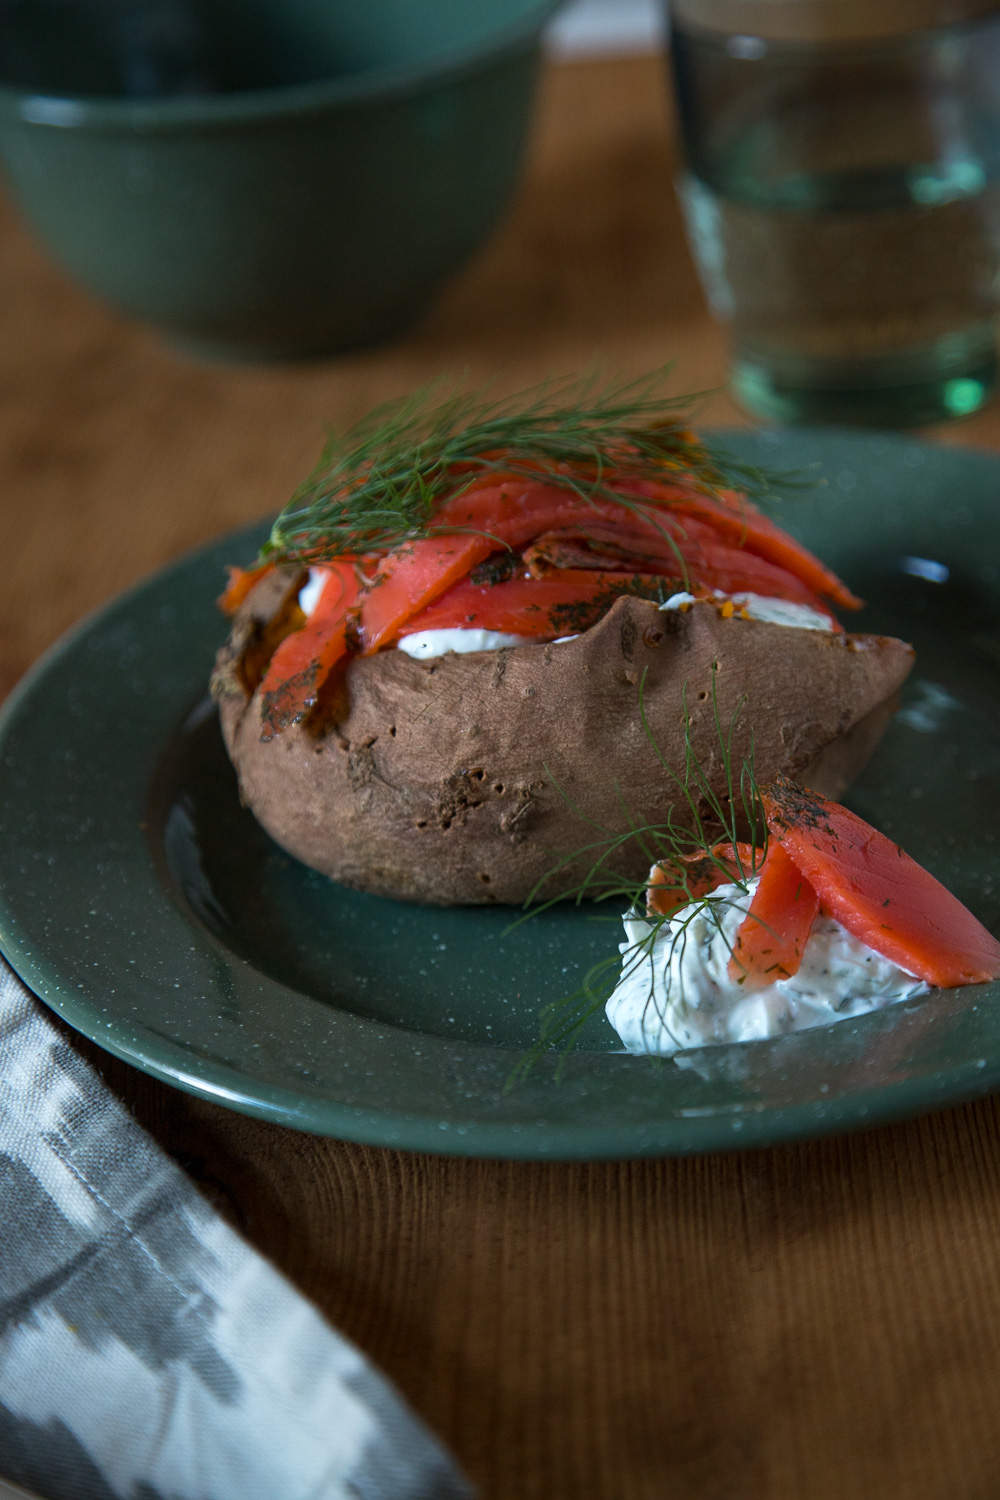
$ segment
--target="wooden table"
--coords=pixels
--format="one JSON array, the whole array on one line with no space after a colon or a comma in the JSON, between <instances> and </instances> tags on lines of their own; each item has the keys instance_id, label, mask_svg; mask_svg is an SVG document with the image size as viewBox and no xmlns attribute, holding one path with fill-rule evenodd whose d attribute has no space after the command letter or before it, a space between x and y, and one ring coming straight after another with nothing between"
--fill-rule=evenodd
<instances>
[{"instance_id":1,"label":"wooden table","mask_svg":"<svg viewBox=\"0 0 1000 1500\"><path fill-rule=\"evenodd\" d=\"M861 1136L744 1155L600 1165L506 1164L408 1155L334 1143L258 1123L167 1089L82 1044L137 1114L240 1228L380 1364L459 1457L488 1500L664 1500L987 1500L1000 1490L1000 1112L993 1100ZM725 374L725 338L708 318L680 235L660 66L651 59L567 65L549 72L527 180L504 227L418 330L396 345L327 362L291 367L222 368L191 364L86 299L47 264L9 212L0 219L0 480L4 589L0 598L0 687L10 685L43 647L83 612L188 547L278 507L316 457L324 421L339 422L442 371L494 377L507 389L599 359L634 373L676 358L678 390L718 386ZM1000 444L997 410L939 434L946 442ZM723 394L704 403L705 421L742 420Z\"/></svg>"}]
</instances>

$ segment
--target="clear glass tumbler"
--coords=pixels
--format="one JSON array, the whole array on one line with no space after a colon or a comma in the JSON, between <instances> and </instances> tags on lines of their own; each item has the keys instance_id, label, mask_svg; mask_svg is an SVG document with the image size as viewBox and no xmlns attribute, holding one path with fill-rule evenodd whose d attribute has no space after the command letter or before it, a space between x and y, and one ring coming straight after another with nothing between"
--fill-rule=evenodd
<instances>
[{"instance_id":1,"label":"clear glass tumbler","mask_svg":"<svg viewBox=\"0 0 1000 1500\"><path fill-rule=\"evenodd\" d=\"M717 0L672 0L672 57L686 165L680 188L692 248L713 312L732 325L734 393L750 411L776 420L908 425L970 414L988 400L997 380L997 309L1000 286L1000 7L971 0Z\"/></svg>"}]
</instances>

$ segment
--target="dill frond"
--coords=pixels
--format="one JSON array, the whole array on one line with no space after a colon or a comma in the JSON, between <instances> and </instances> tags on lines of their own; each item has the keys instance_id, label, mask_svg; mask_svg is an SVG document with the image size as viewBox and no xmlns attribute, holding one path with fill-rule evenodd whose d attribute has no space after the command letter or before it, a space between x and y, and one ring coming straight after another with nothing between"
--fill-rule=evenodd
<instances>
[{"instance_id":1,"label":"dill frond","mask_svg":"<svg viewBox=\"0 0 1000 1500\"><path fill-rule=\"evenodd\" d=\"M625 829L607 830L580 815L601 835L560 860L536 885L517 924L560 901L571 899L577 904L618 899L626 902L626 914L640 917L646 930L638 940L593 966L578 990L543 1007L538 1039L510 1073L508 1088L525 1078L543 1055L555 1049L561 1054L556 1073L557 1080L584 1024L606 1005L624 973L652 957L661 929L673 923L667 969L679 944L682 956L692 922L706 915L721 934L724 914L734 902L715 893L697 894L692 888L687 866L692 856L715 867L726 885L733 885L745 896L767 857L768 832L764 808L755 774L753 741L738 770L734 764L733 739L746 700L741 698L728 725L722 723L713 671L712 696L715 727L723 769L724 795L717 794L694 751L685 689L683 696L685 760L681 773L664 760L645 711L645 672L639 684L638 713L648 740L678 795L664 822L654 824L635 821L618 791ZM634 881L607 869L609 859L626 843L637 843L651 867L658 864L665 877L657 892L677 897L678 911L665 915L644 909L649 877ZM590 855L589 869L573 889L544 899L544 886L565 869ZM666 1026L666 1014L657 1006L652 973L648 1005L655 1009L659 1026ZM715 850L727 843L733 848L736 875ZM752 851L748 864L740 854L739 844L746 841ZM574 807L566 792L554 782L559 793ZM678 1009L683 1013L684 995L680 996Z\"/></svg>"},{"instance_id":2,"label":"dill frond","mask_svg":"<svg viewBox=\"0 0 1000 1500\"><path fill-rule=\"evenodd\" d=\"M507 399L490 399L486 390L464 392L435 381L404 398L382 403L343 434L330 433L319 463L277 518L260 560L322 561L342 554L381 551L424 535L443 500L496 473L540 479L591 500L629 501L606 483L610 474L663 481L678 476L709 493L736 487L758 501L801 483L799 476L773 474L708 447L686 425L697 396L670 397L664 392L669 366L635 380L603 381L595 376L551 380Z\"/></svg>"}]
</instances>

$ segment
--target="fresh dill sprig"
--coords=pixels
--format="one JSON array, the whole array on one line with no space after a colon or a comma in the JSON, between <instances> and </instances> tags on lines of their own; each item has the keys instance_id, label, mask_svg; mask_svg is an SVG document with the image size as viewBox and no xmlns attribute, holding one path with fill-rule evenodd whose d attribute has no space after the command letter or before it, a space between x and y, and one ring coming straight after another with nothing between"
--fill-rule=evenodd
<instances>
[{"instance_id":1,"label":"fresh dill sprig","mask_svg":"<svg viewBox=\"0 0 1000 1500\"><path fill-rule=\"evenodd\" d=\"M735 487L757 500L800 482L794 475L776 475L709 449L686 425L697 397L668 397L664 392L669 366L637 379L604 381L595 375L551 380L509 398L491 399L485 390L465 392L434 382L403 398L381 404L343 434L330 433L319 463L278 516L260 560L322 561L342 554L381 551L424 535L443 500L494 474L540 479L591 500L606 499L630 503L606 482L611 474L662 481L681 476L708 493Z\"/></svg>"},{"instance_id":2,"label":"fresh dill sprig","mask_svg":"<svg viewBox=\"0 0 1000 1500\"><path fill-rule=\"evenodd\" d=\"M538 1039L511 1072L508 1087L524 1079L541 1057L552 1050L560 1051L557 1078L585 1023L606 1005L621 978L651 958L663 926L671 927L670 948L664 967L667 973L679 944L682 957L692 922L706 915L721 934L723 917L733 901L695 889L707 870L746 895L767 857L768 837L766 816L754 770L754 737L737 773L734 764L733 738L746 700L741 698L727 727L720 717L714 669L711 698L726 790L719 795L694 752L685 688L683 699L685 760L680 773L666 761L654 736L645 709L645 671L639 683L638 709L643 729L666 775L680 794L662 823L636 823L619 794L626 827L612 831L586 818L556 782L557 790L599 836L560 860L534 887L519 923L569 897L577 906L586 901L625 900L627 914L640 918L646 930L618 956L603 958L589 970L578 990L543 1007ZM629 842L637 844L652 869L658 865L663 878L654 889L671 909L667 914L645 908L650 876L637 881L619 875L608 866L614 855ZM543 888L566 868L588 855L591 862L586 874L570 891L546 898ZM668 1025L665 1010L657 1005L651 965L649 1006L655 1010L660 1027ZM731 846L732 858L721 856L720 847ZM748 860L740 851L741 842L751 849Z\"/></svg>"}]
</instances>

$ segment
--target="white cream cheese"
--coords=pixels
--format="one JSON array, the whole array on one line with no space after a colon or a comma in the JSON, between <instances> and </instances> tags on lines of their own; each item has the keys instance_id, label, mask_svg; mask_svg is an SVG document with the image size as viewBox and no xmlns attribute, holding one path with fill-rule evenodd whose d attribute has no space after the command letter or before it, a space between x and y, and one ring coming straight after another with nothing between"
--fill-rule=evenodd
<instances>
[{"instance_id":1,"label":"white cream cheese","mask_svg":"<svg viewBox=\"0 0 1000 1500\"><path fill-rule=\"evenodd\" d=\"M764 1039L857 1016L927 991L928 986L863 944L833 918L820 914L814 924L797 974L750 992L728 977L729 955L758 881L750 881L747 893L734 885L719 886L709 904L698 903L682 908L658 928L634 912L625 915L622 973L605 1011L627 1052L664 1055L703 1045Z\"/></svg>"},{"instance_id":2,"label":"white cream cheese","mask_svg":"<svg viewBox=\"0 0 1000 1500\"><path fill-rule=\"evenodd\" d=\"M714 601L718 603L731 602L746 616L759 621L797 628L832 632L834 626L828 617L806 605L746 592L729 595L716 591ZM660 607L661 611L675 611L685 609L696 601L695 596L683 590L669 597Z\"/></svg>"},{"instance_id":3,"label":"white cream cheese","mask_svg":"<svg viewBox=\"0 0 1000 1500\"><path fill-rule=\"evenodd\" d=\"M314 612L324 585L329 575L328 569L313 567L309 571L309 579L301 588L298 595L298 606L307 617Z\"/></svg>"},{"instance_id":4,"label":"white cream cheese","mask_svg":"<svg viewBox=\"0 0 1000 1500\"><path fill-rule=\"evenodd\" d=\"M803 604L749 593L738 593L727 597L750 618L760 621L802 629L833 632L833 624L827 616Z\"/></svg>"},{"instance_id":5,"label":"white cream cheese","mask_svg":"<svg viewBox=\"0 0 1000 1500\"><path fill-rule=\"evenodd\" d=\"M663 603L659 607L660 611L680 611L697 602L695 596L687 591L680 591L672 595Z\"/></svg>"},{"instance_id":6,"label":"white cream cheese","mask_svg":"<svg viewBox=\"0 0 1000 1500\"><path fill-rule=\"evenodd\" d=\"M478 652L538 643L535 637L471 628L457 627L416 632L401 637L396 643L398 648L414 658L423 659L441 656L448 652L463 653Z\"/></svg>"}]
</instances>

